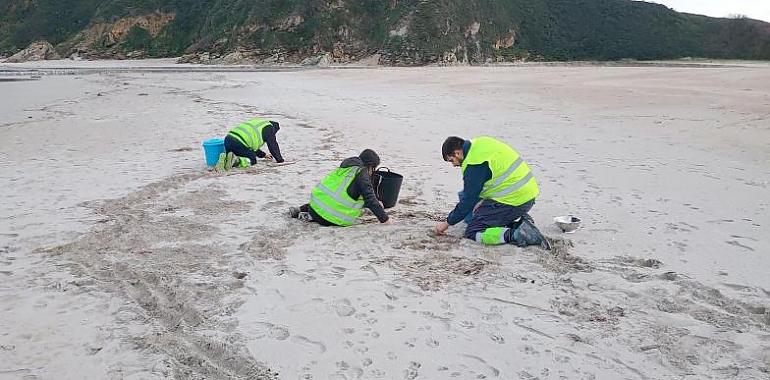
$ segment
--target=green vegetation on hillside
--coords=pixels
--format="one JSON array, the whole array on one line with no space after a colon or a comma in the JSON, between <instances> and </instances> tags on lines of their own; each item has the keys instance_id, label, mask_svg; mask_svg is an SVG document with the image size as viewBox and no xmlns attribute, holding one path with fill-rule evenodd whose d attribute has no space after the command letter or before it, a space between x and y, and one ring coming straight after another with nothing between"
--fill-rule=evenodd
<instances>
[{"instance_id":1,"label":"green vegetation on hillside","mask_svg":"<svg viewBox=\"0 0 770 380\"><path fill-rule=\"evenodd\" d=\"M206 51L224 53L238 49L253 51L263 55L279 53L301 57L337 49L350 58L380 52L394 63L417 64L439 61L449 52L473 63L482 63L488 60L522 58L552 60L668 59L682 57L770 59L770 24L748 19L718 19L675 12L661 5L627 0L388 0L45 0L0 0L0 53L9 55L43 38L55 45L63 43L96 22L113 22L128 16L139 16L158 11L173 14L174 18L155 38L140 27L134 27L120 44L119 51L142 50L151 56L177 56L185 53ZM500 41L516 41L512 46L501 46ZM108 50L105 46L93 46L93 50Z\"/></svg>"}]
</instances>

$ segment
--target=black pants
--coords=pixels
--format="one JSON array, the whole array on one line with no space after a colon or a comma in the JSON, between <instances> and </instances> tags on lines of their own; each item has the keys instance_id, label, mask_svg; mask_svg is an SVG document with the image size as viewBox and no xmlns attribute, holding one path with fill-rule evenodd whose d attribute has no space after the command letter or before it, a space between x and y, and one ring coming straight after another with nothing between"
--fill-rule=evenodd
<instances>
[{"instance_id":1,"label":"black pants","mask_svg":"<svg viewBox=\"0 0 770 380\"><path fill-rule=\"evenodd\" d=\"M465 233L465 237L472 240L476 240L476 234L482 232L488 228L493 227L509 227L517 219L525 215L536 204L534 199L519 206L512 206L500 203L490 200L484 200L477 210L473 214L471 221L467 226Z\"/></svg>"},{"instance_id":2,"label":"black pants","mask_svg":"<svg viewBox=\"0 0 770 380\"><path fill-rule=\"evenodd\" d=\"M247 158L251 161L251 165L255 165L257 162L257 158L256 153L242 143L236 138L228 134L224 140L225 152L231 152L237 156Z\"/></svg>"},{"instance_id":3,"label":"black pants","mask_svg":"<svg viewBox=\"0 0 770 380\"><path fill-rule=\"evenodd\" d=\"M309 212L312 217L314 222L318 223L319 225L326 226L336 226L336 224L330 222L325 219L318 214L308 205L310 204L305 204L301 206L300 207L300 211L303 212Z\"/></svg>"}]
</instances>

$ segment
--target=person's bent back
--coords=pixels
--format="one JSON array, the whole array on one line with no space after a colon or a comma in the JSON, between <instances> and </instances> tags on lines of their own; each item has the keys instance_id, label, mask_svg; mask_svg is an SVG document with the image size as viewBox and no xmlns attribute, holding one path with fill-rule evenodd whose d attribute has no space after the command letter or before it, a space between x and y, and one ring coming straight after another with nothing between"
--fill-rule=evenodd
<instances>
[{"instance_id":1,"label":"person's bent back","mask_svg":"<svg viewBox=\"0 0 770 380\"><path fill-rule=\"evenodd\" d=\"M224 140L225 148L225 153L221 154L219 160L214 168L219 171L228 170L235 167L243 168L251 166L256 164L258 158L276 159L274 160L279 163L284 162L277 140L276 135L280 128L279 122L256 118L240 124L234 128L230 130ZM261 150L266 143L270 154L268 154Z\"/></svg>"},{"instance_id":2,"label":"person's bent back","mask_svg":"<svg viewBox=\"0 0 770 380\"><path fill-rule=\"evenodd\" d=\"M330 173L317 185L312 189L310 202L299 207L291 207L289 211L291 217L307 221L312 221L325 226L348 226L356 224L364 208L370 209L381 223L391 223L391 219L375 196L370 177L380 162L379 156L372 149L366 149L357 157L351 157L343 160L339 167Z\"/></svg>"}]
</instances>

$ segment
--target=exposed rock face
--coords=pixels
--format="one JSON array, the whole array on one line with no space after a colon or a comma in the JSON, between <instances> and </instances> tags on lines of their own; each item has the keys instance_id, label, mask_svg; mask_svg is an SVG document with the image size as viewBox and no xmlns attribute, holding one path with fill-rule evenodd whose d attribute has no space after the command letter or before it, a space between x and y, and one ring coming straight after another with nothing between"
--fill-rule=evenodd
<instances>
[{"instance_id":1,"label":"exposed rock face","mask_svg":"<svg viewBox=\"0 0 770 380\"><path fill-rule=\"evenodd\" d=\"M61 58L50 43L46 41L39 41L31 43L28 47L8 58L5 62L13 63L44 60L60 59Z\"/></svg>"},{"instance_id":2,"label":"exposed rock face","mask_svg":"<svg viewBox=\"0 0 770 380\"><path fill-rule=\"evenodd\" d=\"M285 31L292 30L304 22L304 18L300 15L292 15L280 21L277 26L279 30Z\"/></svg>"},{"instance_id":3,"label":"exposed rock face","mask_svg":"<svg viewBox=\"0 0 770 380\"><path fill-rule=\"evenodd\" d=\"M327 53L314 57L310 57L302 61L300 65L307 66L320 66L322 67L329 66L332 60L331 58L331 54Z\"/></svg>"},{"instance_id":4,"label":"exposed rock face","mask_svg":"<svg viewBox=\"0 0 770 380\"><path fill-rule=\"evenodd\" d=\"M149 34L153 37L157 36L161 29L172 20L174 19L174 15L170 14L158 12L143 16L130 17L119 20L113 25L108 36L115 42L123 40L133 26L138 26L148 31Z\"/></svg>"},{"instance_id":5,"label":"exposed rock face","mask_svg":"<svg viewBox=\"0 0 770 380\"><path fill-rule=\"evenodd\" d=\"M246 65L263 64L267 65L284 63L284 57L277 55L271 55L259 54L258 52L245 50L236 50L236 51L228 53L199 52L186 54L178 58L177 63L201 64L208 65Z\"/></svg>"},{"instance_id":6,"label":"exposed rock face","mask_svg":"<svg viewBox=\"0 0 770 380\"><path fill-rule=\"evenodd\" d=\"M218 59L215 63L219 64L228 65L247 65L254 64L258 63L259 59L255 56L254 52L244 51L238 50L231 53L225 55L220 59Z\"/></svg>"},{"instance_id":7,"label":"exposed rock face","mask_svg":"<svg viewBox=\"0 0 770 380\"><path fill-rule=\"evenodd\" d=\"M230 65L235 65L242 64L244 61L244 55L243 53L239 51L235 51L224 56L221 60L221 64Z\"/></svg>"},{"instance_id":8,"label":"exposed rock face","mask_svg":"<svg viewBox=\"0 0 770 380\"><path fill-rule=\"evenodd\" d=\"M458 60L456 55L455 52L449 51L450 52L446 52L442 55L440 63L448 65L453 65L458 63Z\"/></svg>"},{"instance_id":9,"label":"exposed rock face","mask_svg":"<svg viewBox=\"0 0 770 380\"><path fill-rule=\"evenodd\" d=\"M165 25L166 25L174 19L175 15L171 13L167 13L155 12L147 15L128 17L119 20L113 23L108 23L102 22L93 24L90 28L81 32L63 47L72 53L84 53L86 55L95 48L111 48L123 41L133 26L138 26L146 30L153 37L157 36Z\"/></svg>"},{"instance_id":10,"label":"exposed rock face","mask_svg":"<svg viewBox=\"0 0 770 380\"><path fill-rule=\"evenodd\" d=\"M356 65L363 66L376 66L380 65L381 54L376 53L369 56L367 56L355 62Z\"/></svg>"},{"instance_id":11,"label":"exposed rock face","mask_svg":"<svg viewBox=\"0 0 770 380\"><path fill-rule=\"evenodd\" d=\"M497 39L492 45L493 49L498 50L511 47L515 44L516 38L516 30L509 30L507 34L501 38Z\"/></svg>"},{"instance_id":12,"label":"exposed rock face","mask_svg":"<svg viewBox=\"0 0 770 380\"><path fill-rule=\"evenodd\" d=\"M140 59L145 58L145 52L140 50L136 50L134 51L133 51L126 53L125 57L128 59Z\"/></svg>"}]
</instances>

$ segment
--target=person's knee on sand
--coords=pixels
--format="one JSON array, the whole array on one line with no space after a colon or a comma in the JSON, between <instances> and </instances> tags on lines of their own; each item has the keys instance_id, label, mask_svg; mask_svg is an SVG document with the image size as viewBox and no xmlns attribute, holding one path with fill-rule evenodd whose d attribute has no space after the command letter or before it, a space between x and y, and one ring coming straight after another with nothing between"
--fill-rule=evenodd
<instances>
[{"instance_id":1,"label":"person's knee on sand","mask_svg":"<svg viewBox=\"0 0 770 380\"><path fill-rule=\"evenodd\" d=\"M522 217L515 222L505 226L497 226L485 227L481 229L477 228L467 228L464 234L465 238L472 240L485 245L493 245L512 244L521 247L532 245L539 245L544 248L548 249L549 245L537 228L526 218Z\"/></svg>"},{"instance_id":2,"label":"person's knee on sand","mask_svg":"<svg viewBox=\"0 0 770 380\"><path fill-rule=\"evenodd\" d=\"M525 216L534 204L534 200L525 203L519 206L512 206L499 203L492 200L484 200L477 208L465 230L464 237L485 244L490 244L490 242L497 242L494 244L512 243L511 227L513 227L521 217Z\"/></svg>"},{"instance_id":3,"label":"person's knee on sand","mask_svg":"<svg viewBox=\"0 0 770 380\"><path fill-rule=\"evenodd\" d=\"M471 240L487 245L497 245L511 243L510 232L509 233L510 228L506 226L499 226L485 224L483 218L479 218L476 213L464 231L464 238Z\"/></svg>"}]
</instances>

